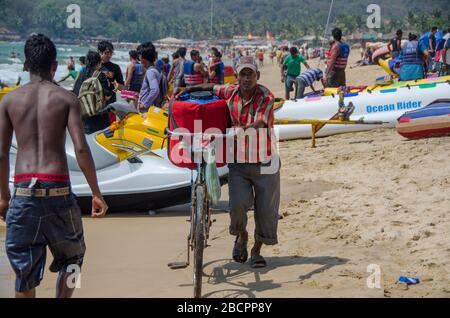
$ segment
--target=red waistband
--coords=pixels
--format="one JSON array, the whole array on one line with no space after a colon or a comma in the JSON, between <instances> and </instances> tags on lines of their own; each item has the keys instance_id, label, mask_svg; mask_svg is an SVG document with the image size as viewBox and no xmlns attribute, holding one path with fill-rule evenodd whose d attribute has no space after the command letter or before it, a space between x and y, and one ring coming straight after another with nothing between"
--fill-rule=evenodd
<instances>
[{"instance_id":1,"label":"red waistband","mask_svg":"<svg viewBox=\"0 0 450 318\"><path fill-rule=\"evenodd\" d=\"M29 173L25 174L18 174L14 176L14 182L18 182L29 181L36 177L37 180L44 181L62 182L66 182L70 181L69 176L64 174L50 174L32 173Z\"/></svg>"}]
</instances>

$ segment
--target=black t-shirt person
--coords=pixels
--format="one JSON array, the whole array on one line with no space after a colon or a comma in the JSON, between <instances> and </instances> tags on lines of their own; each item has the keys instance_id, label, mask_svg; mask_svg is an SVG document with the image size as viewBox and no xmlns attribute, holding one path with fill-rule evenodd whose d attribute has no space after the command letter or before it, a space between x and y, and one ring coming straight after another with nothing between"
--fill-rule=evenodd
<instances>
[{"instance_id":1,"label":"black t-shirt person","mask_svg":"<svg viewBox=\"0 0 450 318\"><path fill-rule=\"evenodd\" d=\"M432 32L429 37L429 40L431 40L431 43L432 47L430 47L430 51L432 48L433 50L434 51L430 52L430 56L433 57L435 56L436 50L436 37Z\"/></svg>"},{"instance_id":2,"label":"black t-shirt person","mask_svg":"<svg viewBox=\"0 0 450 318\"><path fill-rule=\"evenodd\" d=\"M119 65L116 64L109 61L109 62L106 63L102 63L102 70L105 74L108 79L109 85L109 90L112 91L115 89L114 84L115 80L119 85L124 85L124 81L122 72L119 66ZM111 99L106 103L108 104L112 104L110 103L116 102L116 94L114 93Z\"/></svg>"}]
</instances>

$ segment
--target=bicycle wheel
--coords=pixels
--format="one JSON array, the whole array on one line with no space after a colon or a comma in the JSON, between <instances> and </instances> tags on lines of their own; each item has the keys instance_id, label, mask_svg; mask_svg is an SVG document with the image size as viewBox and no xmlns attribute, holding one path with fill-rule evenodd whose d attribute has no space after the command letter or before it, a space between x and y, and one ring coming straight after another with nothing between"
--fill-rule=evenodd
<instances>
[{"instance_id":1,"label":"bicycle wheel","mask_svg":"<svg viewBox=\"0 0 450 318\"><path fill-rule=\"evenodd\" d=\"M204 237L204 217L205 213L204 208L204 190L203 186L197 186L195 193L196 198L195 203L196 204L195 211L195 217L194 240L194 271L193 275L194 291L194 298L200 298L201 296L202 281L203 265Z\"/></svg>"}]
</instances>

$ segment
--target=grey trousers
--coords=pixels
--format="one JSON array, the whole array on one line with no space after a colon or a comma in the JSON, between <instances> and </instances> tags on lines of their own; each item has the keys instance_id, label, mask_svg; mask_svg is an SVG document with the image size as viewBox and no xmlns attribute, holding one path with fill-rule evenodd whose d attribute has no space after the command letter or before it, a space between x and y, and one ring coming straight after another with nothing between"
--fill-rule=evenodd
<instances>
[{"instance_id":1,"label":"grey trousers","mask_svg":"<svg viewBox=\"0 0 450 318\"><path fill-rule=\"evenodd\" d=\"M297 88L296 99L300 99L304 98L305 84L301 79L297 79Z\"/></svg>"},{"instance_id":2,"label":"grey trousers","mask_svg":"<svg viewBox=\"0 0 450 318\"><path fill-rule=\"evenodd\" d=\"M280 198L280 174L279 170L273 174L261 174L261 164L234 163L228 165L229 169L229 187L230 215L231 221L229 230L231 235L237 235L246 229L247 225L247 214L249 209L254 205L255 232L254 235L255 239L267 245L274 245L278 243L277 232Z\"/></svg>"}]
</instances>

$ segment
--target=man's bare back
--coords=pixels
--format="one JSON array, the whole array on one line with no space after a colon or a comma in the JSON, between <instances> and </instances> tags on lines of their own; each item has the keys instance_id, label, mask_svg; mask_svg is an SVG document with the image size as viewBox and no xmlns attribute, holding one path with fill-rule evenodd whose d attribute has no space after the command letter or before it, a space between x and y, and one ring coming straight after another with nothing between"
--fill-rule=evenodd
<instances>
[{"instance_id":1,"label":"man's bare back","mask_svg":"<svg viewBox=\"0 0 450 318\"><path fill-rule=\"evenodd\" d=\"M92 191L93 198L92 213L94 217L103 216L107 209L99 188L94 163L85 137L79 100L74 94L54 84L54 78L57 68L57 55L56 48L49 38L41 34L31 35L25 44L25 58L24 69L30 72L30 82L6 95L0 103L0 219L5 219L11 196L9 189L9 180L10 168L9 155L14 131L18 145L15 167L15 174L68 175L68 170L65 149L66 128L68 130L73 142L77 161Z\"/></svg>"},{"instance_id":2,"label":"man's bare back","mask_svg":"<svg viewBox=\"0 0 450 318\"><path fill-rule=\"evenodd\" d=\"M67 162L65 151L65 139L70 110L77 107L78 100L74 94L48 81L43 81L28 84L10 93L5 100L6 112L16 135L18 150L14 174L31 173L68 174Z\"/></svg>"},{"instance_id":3,"label":"man's bare back","mask_svg":"<svg viewBox=\"0 0 450 318\"><path fill-rule=\"evenodd\" d=\"M8 158L13 132L15 132L18 147L15 168L15 174L46 174L69 175L65 148L66 128L68 130L73 142L78 163L85 176L93 195L93 201L92 216L102 216L106 211L107 207L103 200L98 186L94 163L85 137L79 101L76 95L54 84L51 80L42 78L32 75L30 83L23 86L6 95L0 103L0 218L4 218L9 198L8 191L9 162Z\"/></svg>"},{"instance_id":4,"label":"man's bare back","mask_svg":"<svg viewBox=\"0 0 450 318\"><path fill-rule=\"evenodd\" d=\"M78 164L83 172L92 191L92 217L103 217L108 208L101 194L97 181L95 166L84 133L79 101L76 96L53 83L53 79L57 68L56 48L49 38L41 34L31 35L25 44L25 70L30 71L30 82L5 96L0 103L0 219L7 222L6 251L12 267L16 274L16 297L35 297L35 289L41 281L46 259L46 249L49 248L55 258L50 270L59 272L56 297L70 297L75 289L68 283L68 266L76 265L81 268L85 251L81 214L70 187L65 149L66 128L72 139ZM10 168L9 155L14 131L17 139L17 156L15 166L14 190L12 198L9 189L9 180ZM55 176L62 177L59 181L50 178Z\"/></svg>"}]
</instances>

